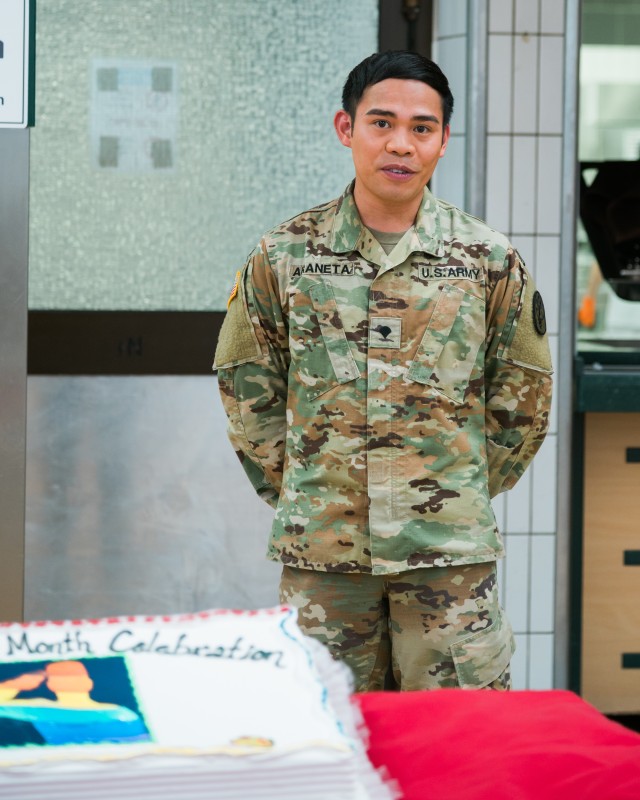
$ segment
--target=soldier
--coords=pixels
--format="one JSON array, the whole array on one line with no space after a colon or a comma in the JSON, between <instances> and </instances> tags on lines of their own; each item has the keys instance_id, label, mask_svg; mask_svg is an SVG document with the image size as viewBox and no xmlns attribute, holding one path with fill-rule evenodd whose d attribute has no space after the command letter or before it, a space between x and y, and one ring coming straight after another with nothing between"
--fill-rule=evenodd
<instances>
[{"instance_id":1,"label":"soldier","mask_svg":"<svg viewBox=\"0 0 640 800\"><path fill-rule=\"evenodd\" d=\"M489 498L515 485L541 444L548 426L551 389L551 367L542 299L518 254L506 238L481 221L432 196L426 185L447 148L453 99L447 80L437 65L413 52L388 52L370 56L349 73L334 124L340 142L352 151L356 179L339 198L297 216L266 233L237 277L214 359L232 443L257 493L276 509L267 556L282 563L281 602L297 606L300 626L352 667L357 691L382 689L389 669L401 690L455 687L508 689L514 641L511 627L497 600L496 561L504 552Z\"/></svg>"}]
</instances>

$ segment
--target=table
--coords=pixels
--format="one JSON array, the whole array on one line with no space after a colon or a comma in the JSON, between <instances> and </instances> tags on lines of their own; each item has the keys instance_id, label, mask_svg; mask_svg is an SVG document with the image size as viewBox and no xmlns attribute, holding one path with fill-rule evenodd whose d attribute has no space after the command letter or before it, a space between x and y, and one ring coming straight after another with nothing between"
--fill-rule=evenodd
<instances>
[{"instance_id":1,"label":"table","mask_svg":"<svg viewBox=\"0 0 640 800\"><path fill-rule=\"evenodd\" d=\"M407 800L640 800L640 735L609 720L593 707L573 693L561 690L496 692L451 689L426 692L355 694L354 701L360 707L370 734L369 757L376 767L383 767L397 782Z\"/></svg>"}]
</instances>

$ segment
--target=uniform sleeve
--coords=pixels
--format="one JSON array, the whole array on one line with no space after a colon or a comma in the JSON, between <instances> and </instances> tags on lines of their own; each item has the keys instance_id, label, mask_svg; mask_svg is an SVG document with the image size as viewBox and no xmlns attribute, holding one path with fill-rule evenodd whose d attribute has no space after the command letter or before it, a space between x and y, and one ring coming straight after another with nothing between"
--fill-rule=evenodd
<instances>
[{"instance_id":1,"label":"uniform sleeve","mask_svg":"<svg viewBox=\"0 0 640 800\"><path fill-rule=\"evenodd\" d=\"M489 300L487 312L487 343L485 371L487 450L490 496L494 496L513 487L522 475L543 442L548 429L552 387L552 367L547 336L543 301L523 263L515 250L509 250L501 272L497 275Z\"/></svg>"},{"instance_id":2,"label":"uniform sleeve","mask_svg":"<svg viewBox=\"0 0 640 800\"><path fill-rule=\"evenodd\" d=\"M286 408L289 359L287 330L279 297L278 286L263 245L255 251L239 275L230 300L219 338L213 367L218 370L218 383L222 401L228 420L228 436L248 477L258 494L274 508L277 504L282 482L286 427Z\"/></svg>"}]
</instances>

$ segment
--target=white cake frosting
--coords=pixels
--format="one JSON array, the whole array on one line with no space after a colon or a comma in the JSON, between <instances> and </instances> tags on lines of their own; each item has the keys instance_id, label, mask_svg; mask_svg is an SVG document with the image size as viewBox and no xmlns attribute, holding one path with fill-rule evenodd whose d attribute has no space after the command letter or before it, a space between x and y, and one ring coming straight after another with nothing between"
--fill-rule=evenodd
<instances>
[{"instance_id":1,"label":"white cake frosting","mask_svg":"<svg viewBox=\"0 0 640 800\"><path fill-rule=\"evenodd\" d=\"M325 649L300 633L292 608L277 608L254 611L213 610L194 614L0 625L0 798L39 799L158 798L278 798L349 800L393 797L392 791L371 768L358 733L354 707L348 702L351 687L349 670L331 659Z\"/></svg>"}]
</instances>

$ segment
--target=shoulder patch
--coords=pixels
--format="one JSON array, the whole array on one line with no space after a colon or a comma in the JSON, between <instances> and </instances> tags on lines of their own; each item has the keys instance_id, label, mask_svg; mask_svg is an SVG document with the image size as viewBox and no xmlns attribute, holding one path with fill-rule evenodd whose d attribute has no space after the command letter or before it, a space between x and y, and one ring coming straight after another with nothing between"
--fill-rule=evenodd
<instances>
[{"instance_id":1,"label":"shoulder patch","mask_svg":"<svg viewBox=\"0 0 640 800\"><path fill-rule=\"evenodd\" d=\"M552 368L551 358L546 333L546 322L543 302L540 293L536 290L533 280L527 272L527 281L523 291L514 336L505 355L510 360L524 366L529 366L551 372Z\"/></svg>"},{"instance_id":2,"label":"shoulder patch","mask_svg":"<svg viewBox=\"0 0 640 800\"><path fill-rule=\"evenodd\" d=\"M541 336L545 334L547 329L544 305L542 298L539 292L536 290L533 295L532 306L532 311L534 326L537 333Z\"/></svg>"},{"instance_id":3,"label":"shoulder patch","mask_svg":"<svg viewBox=\"0 0 640 800\"><path fill-rule=\"evenodd\" d=\"M261 347L255 334L246 303L241 273L238 273L235 286L228 303L228 309L220 333L214 359L213 370L228 367L257 360L262 354ZM237 299L232 302L237 295Z\"/></svg>"}]
</instances>

